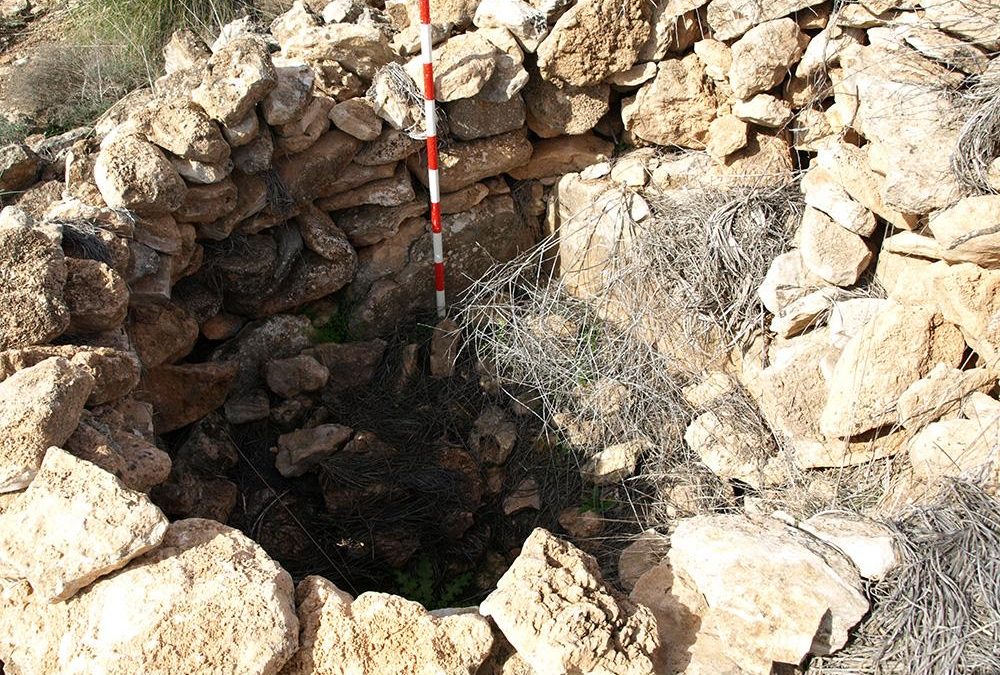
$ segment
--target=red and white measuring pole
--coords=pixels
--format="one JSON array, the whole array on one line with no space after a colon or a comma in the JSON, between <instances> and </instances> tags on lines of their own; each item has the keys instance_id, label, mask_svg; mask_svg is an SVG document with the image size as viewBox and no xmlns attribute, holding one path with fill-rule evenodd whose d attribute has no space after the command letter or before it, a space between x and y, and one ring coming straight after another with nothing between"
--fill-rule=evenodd
<instances>
[{"instance_id":1,"label":"red and white measuring pole","mask_svg":"<svg viewBox=\"0 0 1000 675\"><path fill-rule=\"evenodd\" d=\"M437 314L443 318L446 313L444 264L441 218L437 144L435 91L432 56L432 44L429 0L419 0L420 20L420 35L424 81L424 96L428 181L430 197L430 208Z\"/></svg>"}]
</instances>

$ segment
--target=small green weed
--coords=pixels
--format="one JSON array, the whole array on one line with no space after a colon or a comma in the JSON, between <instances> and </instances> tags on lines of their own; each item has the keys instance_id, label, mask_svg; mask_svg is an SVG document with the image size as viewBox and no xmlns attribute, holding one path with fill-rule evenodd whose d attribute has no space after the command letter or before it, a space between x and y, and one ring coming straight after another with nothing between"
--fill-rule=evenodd
<instances>
[{"instance_id":1,"label":"small green weed","mask_svg":"<svg viewBox=\"0 0 1000 675\"><path fill-rule=\"evenodd\" d=\"M472 583L472 572L467 572L456 576L445 584L435 573L433 562L427 555L422 555L405 570L398 570L393 573L398 589L398 594L419 603L429 610L439 609L449 607L459 600Z\"/></svg>"},{"instance_id":2,"label":"small green weed","mask_svg":"<svg viewBox=\"0 0 1000 675\"><path fill-rule=\"evenodd\" d=\"M309 316L308 312L305 313L314 323L313 341L317 343L342 343L347 342L350 336L349 327L349 319L346 311L339 310L328 317L326 321L318 325L315 324L317 317Z\"/></svg>"},{"instance_id":3,"label":"small green weed","mask_svg":"<svg viewBox=\"0 0 1000 675\"><path fill-rule=\"evenodd\" d=\"M594 486L589 495L585 497L580 509L581 513L592 512L603 515L615 507L617 504L616 500L605 499L602 494L600 488Z\"/></svg>"}]
</instances>

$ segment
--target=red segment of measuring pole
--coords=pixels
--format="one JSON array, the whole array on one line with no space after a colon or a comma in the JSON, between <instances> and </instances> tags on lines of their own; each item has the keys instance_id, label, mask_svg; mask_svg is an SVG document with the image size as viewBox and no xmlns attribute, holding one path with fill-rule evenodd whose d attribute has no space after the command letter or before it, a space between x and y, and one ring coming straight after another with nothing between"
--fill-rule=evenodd
<instances>
[{"instance_id":1,"label":"red segment of measuring pole","mask_svg":"<svg viewBox=\"0 0 1000 675\"><path fill-rule=\"evenodd\" d=\"M428 187L430 195L430 215L431 219L436 303L439 316L445 316L445 281L440 203L440 190L438 168L438 149L436 131L435 88L434 84L429 0L418 0L420 16L420 37L424 80L425 122L427 131L426 144L427 155Z\"/></svg>"}]
</instances>

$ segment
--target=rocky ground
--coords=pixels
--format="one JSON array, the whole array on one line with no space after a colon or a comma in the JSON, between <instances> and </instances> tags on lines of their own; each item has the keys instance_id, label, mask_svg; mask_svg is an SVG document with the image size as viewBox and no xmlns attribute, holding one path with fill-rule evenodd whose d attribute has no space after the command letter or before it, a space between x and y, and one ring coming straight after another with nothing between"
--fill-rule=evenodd
<instances>
[{"instance_id":1,"label":"rocky ground","mask_svg":"<svg viewBox=\"0 0 1000 675\"><path fill-rule=\"evenodd\" d=\"M92 126L0 147L0 597L0 658L7 673L624 673L995 672L999 604L989 522L1000 463L998 292L1000 270L1000 9L986 0L577 1L439 0L433 7L448 285L460 323L428 324L433 302L417 22L414 3L298 2L266 27L244 19L225 26L212 45L180 30L164 48L165 75L121 100ZM923 513L943 481L971 507L947 525L982 567L929 565L941 542L915 547L911 513ZM569 363L556 382L571 393L556 404L513 367L523 355L482 351L514 337L532 342L527 371L611 341L619 362ZM948 637L916 620L895 625L901 579L933 590L907 605L956 627ZM506 314L508 299L544 298L521 314ZM635 355L639 377L615 379ZM704 285L728 289L708 303Z\"/></svg>"}]
</instances>

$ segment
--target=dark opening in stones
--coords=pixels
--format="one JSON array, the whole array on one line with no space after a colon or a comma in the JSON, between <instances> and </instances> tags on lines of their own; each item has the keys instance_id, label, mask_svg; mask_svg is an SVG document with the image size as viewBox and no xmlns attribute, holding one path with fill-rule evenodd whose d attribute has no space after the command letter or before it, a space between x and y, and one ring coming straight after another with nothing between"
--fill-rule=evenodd
<instances>
[{"instance_id":1,"label":"dark opening in stones","mask_svg":"<svg viewBox=\"0 0 1000 675\"><path fill-rule=\"evenodd\" d=\"M315 342L303 347L273 325L290 317L273 317L249 326L228 342L200 344L197 351L213 359L240 358L243 371L260 373L257 378L238 375L226 406L187 428L167 435L175 465L170 481L152 490L154 499L172 518L200 516L222 520L251 536L298 580L310 574L320 574L354 595L372 589L399 594L433 608L475 604L488 593L515 558L523 541L536 526L564 532L565 511L607 510L612 502L582 483L576 458L546 435L536 413L498 388L469 350L458 349L453 362L447 347L461 336L419 321L387 338L361 342ZM280 369L302 368L301 358L314 359L331 373L325 384L313 391L293 392L309 378ZM334 330L310 330L311 340L344 338ZM315 452L315 458L289 463L290 456ZM598 537L582 544L596 552Z\"/></svg>"}]
</instances>

